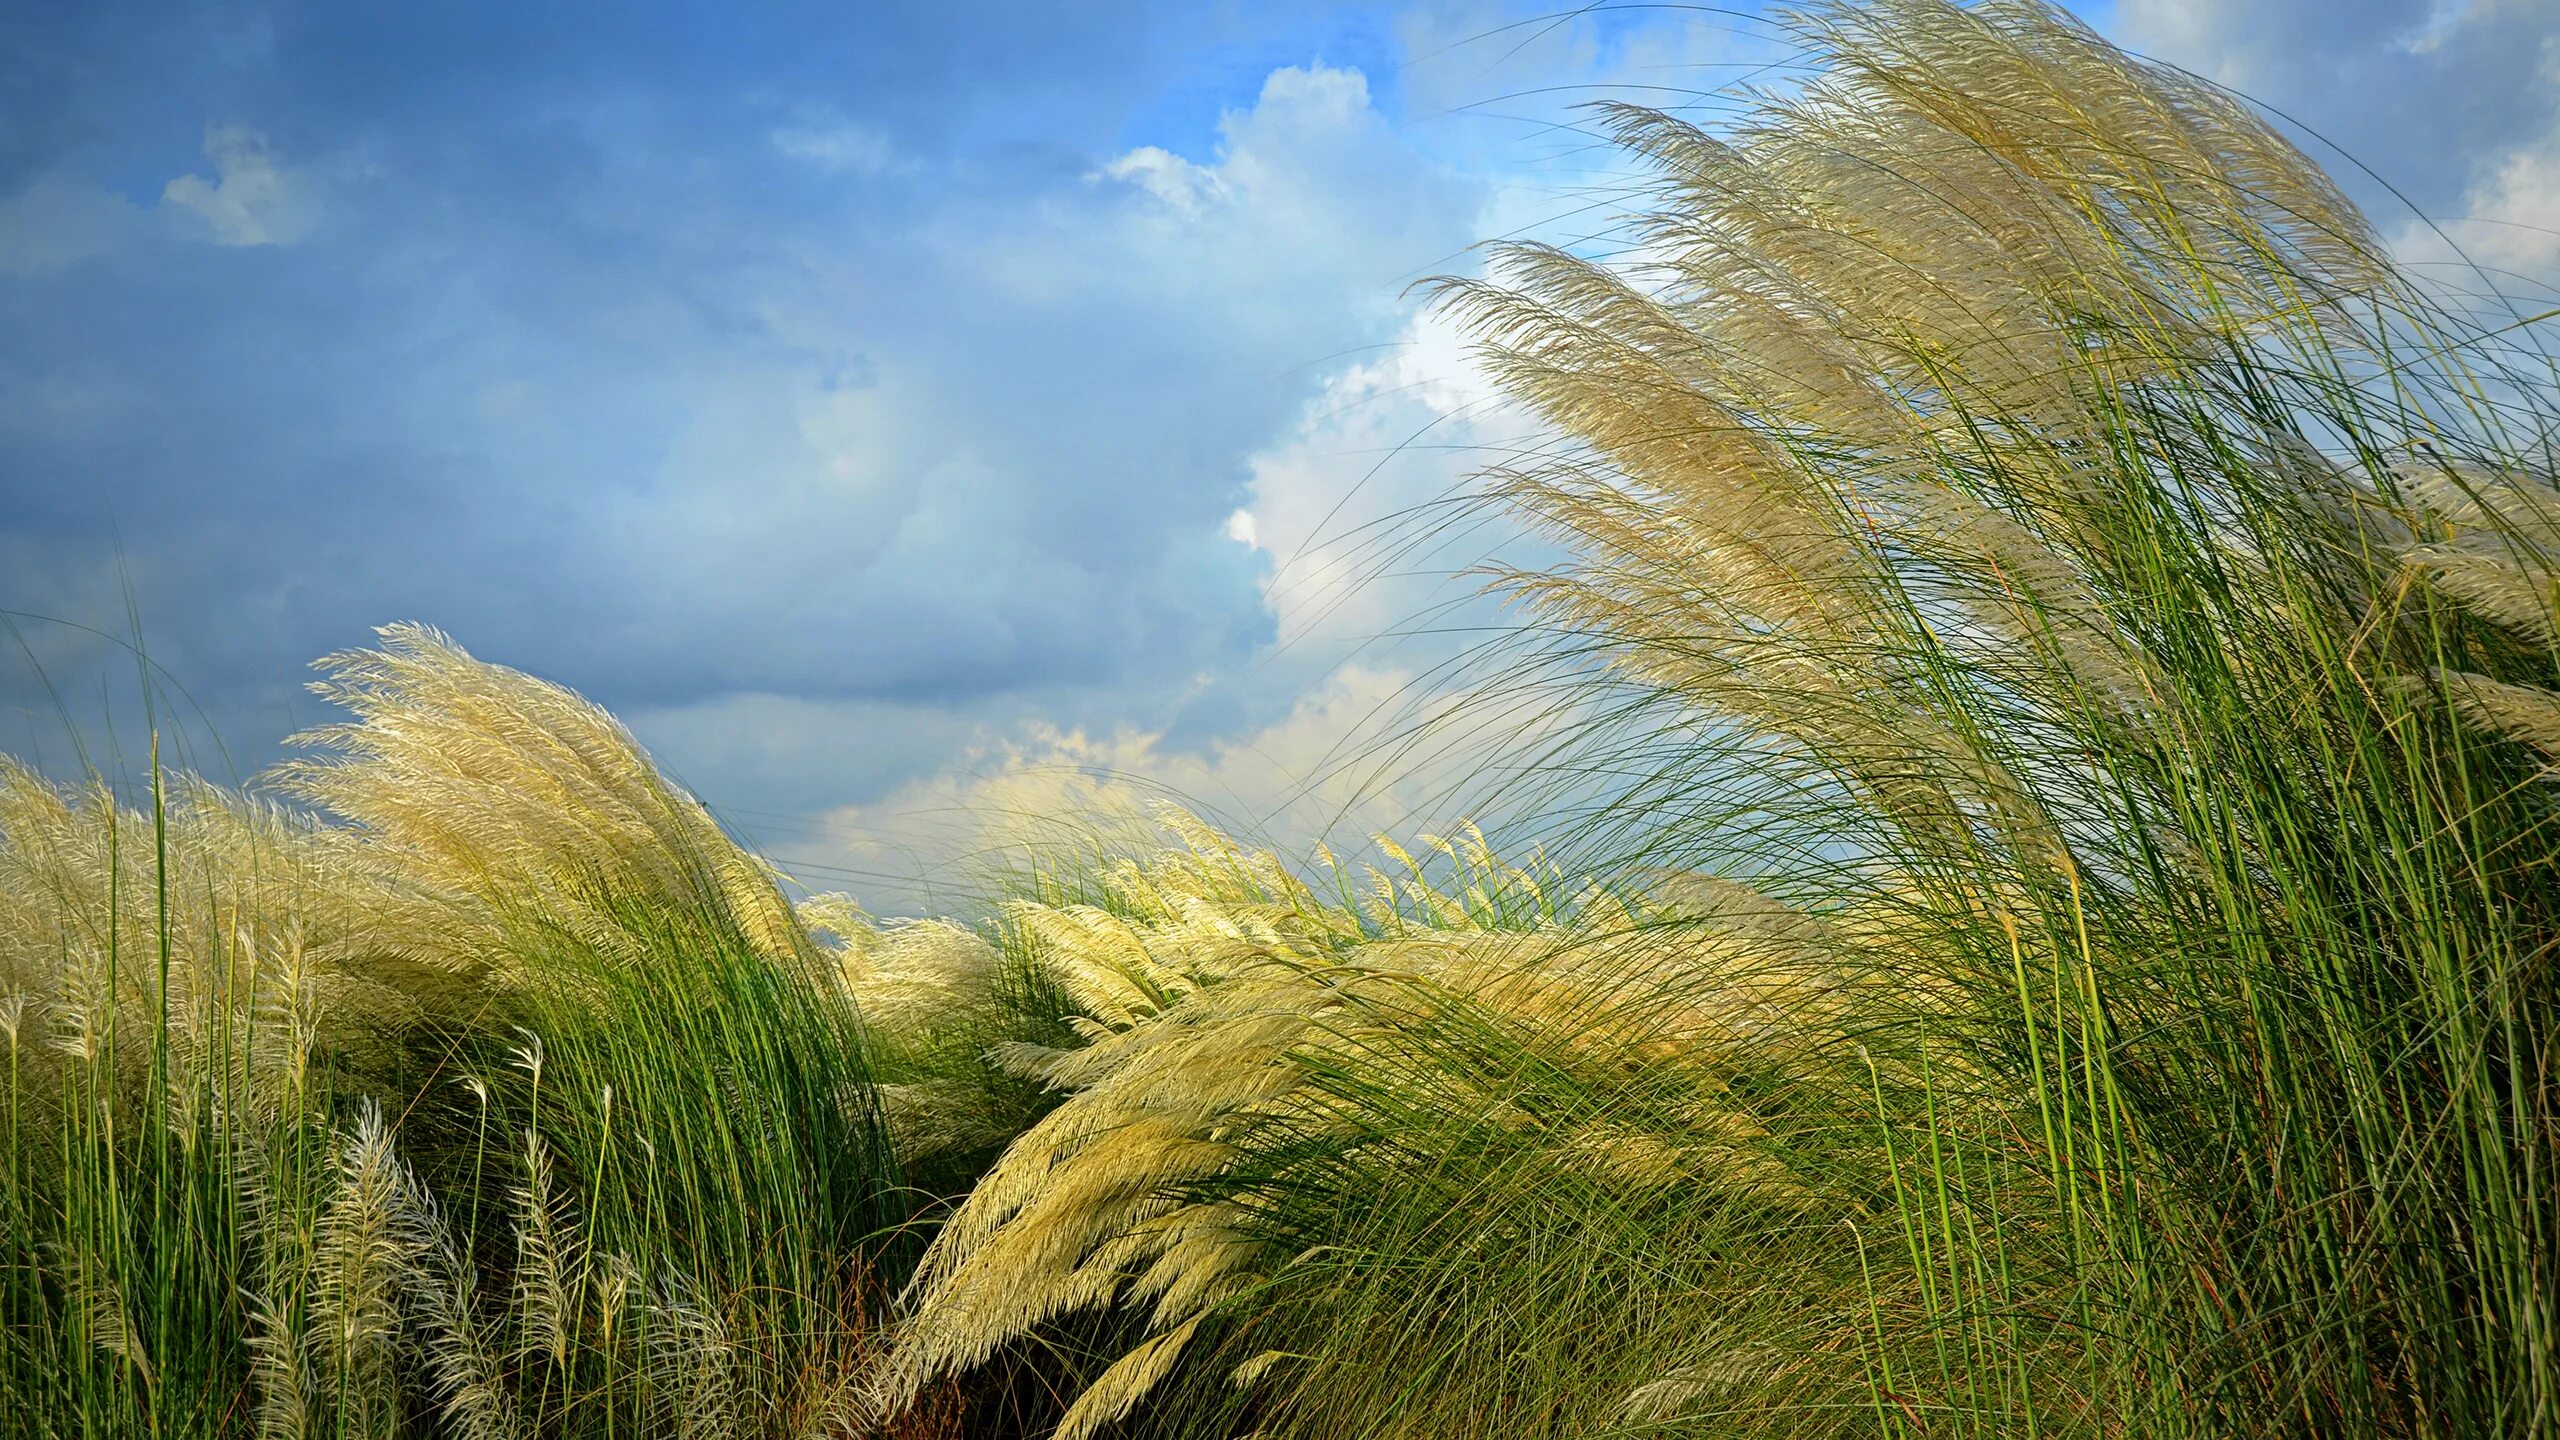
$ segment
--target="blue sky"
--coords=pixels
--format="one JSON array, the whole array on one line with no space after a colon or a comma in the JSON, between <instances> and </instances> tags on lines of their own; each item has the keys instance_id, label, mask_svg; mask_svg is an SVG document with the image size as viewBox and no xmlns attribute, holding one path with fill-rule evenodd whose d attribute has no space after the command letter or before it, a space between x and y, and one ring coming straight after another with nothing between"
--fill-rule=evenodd
<instances>
[{"instance_id":1,"label":"blue sky","mask_svg":"<svg viewBox=\"0 0 2560 1440\"><path fill-rule=\"evenodd\" d=\"M1784 57L1761 24L1709 8L1447 4L867 4L21 4L0 73L0 602L29 653L0 653L0 748L68 764L65 721L133 714L129 659L80 627L142 634L243 770L317 713L300 689L309 660L399 618L441 625L479 653L574 685L621 713L671 768L778 852L853 872L888 865L922 816L989 804L1085 804L1101 770L1178 788L1243 820L1399 822L1428 804L1341 766L1434 692L1470 627L1495 620L1452 574L1508 542L1476 525L1414 550L1408 516L1525 435L1402 290L1497 233L1573 238L1612 174L1563 122L1573 100L1707 89ZM2560 223L2560 0L2126 0L2083 13L2119 39L2244 89L2360 158L2497 265L2547 276ZM1027 769L1087 778L1010 800L997 778ZM2391 233L2412 213L2373 181L2354 181Z\"/></svg>"}]
</instances>

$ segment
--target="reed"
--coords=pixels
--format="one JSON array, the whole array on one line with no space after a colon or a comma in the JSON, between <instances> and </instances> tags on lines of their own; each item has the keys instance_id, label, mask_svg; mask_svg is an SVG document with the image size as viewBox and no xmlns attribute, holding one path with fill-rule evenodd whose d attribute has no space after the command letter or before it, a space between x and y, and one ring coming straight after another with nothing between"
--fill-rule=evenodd
<instances>
[{"instance_id":1,"label":"reed","mask_svg":"<svg viewBox=\"0 0 2560 1440\"><path fill-rule=\"evenodd\" d=\"M129 796L0 766L0 1028L8 1044L0 1405L30 1435L1134 1437L2524 1435L2560 1428L2555 802L2560 802L2560 391L2527 317L2413 283L2319 169L2235 101L2026 0L1870 0L1791 16L1812 77L1712 131L1663 111L1599 106L1592 123L1653 175L1609 255L1512 244L1434 294L1553 443L1488 475L1484 504L1553 538L1566 564L1488 578L1520 603L1520 648L1569 726L1555 772L1620 777L1601 806L1532 815L1510 860L1471 827L1357 865L1253 850L1172 809L1152 848L1111 837L1014 877L979 920L878 921L841 896L795 896L593 704L409 626L322 665L344 719L244 796L159 771Z\"/></svg>"},{"instance_id":2,"label":"reed","mask_svg":"<svg viewBox=\"0 0 2560 1440\"><path fill-rule=\"evenodd\" d=\"M1133 881L1122 919L1029 915L1046 954L1144 976L1144 998L1087 997L1084 1049L1010 1058L1073 1094L1001 1159L927 1255L888 1374L907 1384L1093 1308L1091 1381L1067 1421L1158 1434L2509 1434L2554 1424L2553 761L2560 760L2550 374L2515 317L2452 305L2405 279L2322 172L2231 98L2122 54L2044 5L1894 0L1813 8L1788 21L1818 76L1714 133L1662 112L1604 105L1594 120L1659 177L1611 259L1514 244L1438 297L1557 443L1491 476L1490 498L1561 544L1572 564L1495 577L1531 614L1562 702L1589 716L1571 772L1631 776L1623 794L1552 839L1620 898L1507 932L1460 898L1554 888L1478 881L1466 855L1412 910L1429 943L1268 878L1154 911Z\"/></svg>"},{"instance_id":3,"label":"reed","mask_svg":"<svg viewBox=\"0 0 2560 1440\"><path fill-rule=\"evenodd\" d=\"M380 649L325 660L350 722L306 737L321 753L267 783L311 808L292 811L155 774L148 813L122 809L102 785L64 791L18 769L0 773L0 906L5 906L11 1054L7 1401L29 1434L390 1435L426 1428L467 1436L807 1433L847 1407L866 1357L886 1238L908 1210L871 1087L852 998L769 874L656 772L617 724L568 692L474 659L430 631L394 628Z\"/></svg>"}]
</instances>

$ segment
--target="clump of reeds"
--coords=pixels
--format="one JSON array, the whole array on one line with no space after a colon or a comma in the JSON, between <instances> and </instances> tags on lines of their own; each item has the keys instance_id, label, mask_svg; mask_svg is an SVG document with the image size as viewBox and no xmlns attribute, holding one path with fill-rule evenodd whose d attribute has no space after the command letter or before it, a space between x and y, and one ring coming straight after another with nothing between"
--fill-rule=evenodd
<instances>
[{"instance_id":1,"label":"clump of reeds","mask_svg":"<svg viewBox=\"0 0 2560 1440\"><path fill-rule=\"evenodd\" d=\"M1040 1333L1095 1357L1066 1432L1443 1435L1649 1433L2526 1434L2560 1417L2553 1046L2560 603L2549 367L2405 280L2320 170L2228 96L2120 53L2044 5L1891 0L1791 18L1819 76L1718 134L1657 111L1604 106L1598 118L1661 176L1623 259L1517 244L1441 294L1504 384L1568 442L1491 490L1576 557L1562 570L1500 577L1546 621L1566 695L1590 703L1595 767L1639 778L1576 849L1600 874L1713 868L1752 880L1744 925L1683 917L1683 890L1486 926L1466 901L1473 863L1401 916L1321 903L1266 862L1208 888L1127 874L1112 905L1014 916L1075 997L1088 1044L1005 1057L1070 1094L999 1161L925 1257L884 1394Z\"/></svg>"},{"instance_id":2,"label":"clump of reeds","mask_svg":"<svg viewBox=\"0 0 2560 1440\"><path fill-rule=\"evenodd\" d=\"M796 1434L847 1410L865 1357L884 1229L905 1211L863 1061L853 998L770 874L659 774L612 719L566 691L473 659L434 633L401 627L376 651L332 657L324 688L354 719L305 738L322 753L267 782L327 813L292 812L154 772L147 811L120 806L102 784L62 790L16 768L0 772L0 940L10 1049L6 1399L30 1433L398 1434L423 1423L468 1437L629 1432Z\"/></svg>"},{"instance_id":3,"label":"clump of reeds","mask_svg":"<svg viewBox=\"0 0 2560 1440\"><path fill-rule=\"evenodd\" d=\"M1126 1346L1086 1381L1055 1433L1082 1437L1123 1419L1181 1364L1268 1393L1332 1393L1280 1414L1340 1414L1348 1381L1294 1373L1347 1322L1341 1292L1373 1263L1425 1266L1466 1253L1586 1264L1602 1231L1659 1232L1662 1272L1710 1273L1738 1258L1703 1246L1685 1257L1671 1237L1715 1214L1725 1224L1799 1224L1807 1198L1779 1136L1795 1119L1752 1098L1845 1038L1822 1017L1850 1015L1861 983L1840 928L1728 883L1659 880L1645 897L1566 889L1559 875L1499 864L1477 836L1431 841L1439 872L1388 844L1392 868L1333 874L1330 894L1178 817L1186 848L1118 867L1083 904L1018 903L1007 915L1012 936L1067 992L1085 1043L1069 1048L1008 1044L996 1060L1068 1096L1013 1143L944 1224L922 1264L879 1387L887 1404L1078 1312L1124 1312ZM1433 1377L1434 1404L1480 1428L1526 1406L1601 1422L1656 1376L1625 1370L1615 1394L1560 1395L1537 1371L1476 1391L1489 1372ZM1544 1324L1514 1306L1559 1277L1485 1274L1442 1300L1473 1314ZM1594 1357L1625 1337L1623 1293L1605 1310L1570 1312ZM1365 1379L1390 1389L1417 1383L1410 1350L1381 1337ZM1190 1395L1178 1425L1215 1427L1246 1403ZM1578 1206L1600 1197L1617 1215L1589 1232ZM1500 1336L1479 1333L1470 1344L1505 1354Z\"/></svg>"},{"instance_id":4,"label":"clump of reeds","mask_svg":"<svg viewBox=\"0 0 2560 1440\"><path fill-rule=\"evenodd\" d=\"M1290 866L1171 813L1174 847L1039 876L987 923L877 922L838 896L797 902L592 704L411 627L325 665L349 718L270 784L307 812L155 774L134 799L0 769L0 1027L9 1049L0 1404L30 1434L951 1434L955 1385L983 1423L1076 1436L2531 1435L2559 1424L2554 942L2560 941L2560 526L2550 369L2516 347L2529 322L2448 310L2399 274L2321 172L2228 96L2120 53L2042 4L1879 0L1793 16L1815 77L1717 133L1641 108L1597 112L1659 180L1617 259L1516 245L1440 297L1559 443L1488 492L1573 557L1556 571L1505 575L1584 727L1574 773L1631 776L1623 796L1518 865L1469 830L1368 869Z\"/></svg>"},{"instance_id":5,"label":"clump of reeds","mask_svg":"<svg viewBox=\"0 0 2560 1440\"><path fill-rule=\"evenodd\" d=\"M1721 726L1662 777L1691 804L1751 765L1755 828L1728 845L1826 907L1892 898L1884 962L1911 978L1869 1023L1942 1055L1928 1074L1880 1079L1874 1124L1908 1170L1891 1191L1915 1293L1875 1323L1942 1335L1935 1365L1892 1382L1904 1405L1991 1425L2494 1434L2548 1424L2555 1413L2552 980L2555 649L2551 376L2402 279L2321 172L2235 103L2182 76L2129 61L2043 6L1904 2L1820 9L1797 22L1825 77L1722 138L1654 112L1603 115L1663 175L1641 265L1619 270L1529 246L1502 252L1494 280L1444 291L1509 386L1579 444L1564 460L1503 477L1499 492L1579 556L1576 568L1509 581L1628 683ZM2030 1315L2082 1357L2074 1389L1995 1386Z\"/></svg>"}]
</instances>

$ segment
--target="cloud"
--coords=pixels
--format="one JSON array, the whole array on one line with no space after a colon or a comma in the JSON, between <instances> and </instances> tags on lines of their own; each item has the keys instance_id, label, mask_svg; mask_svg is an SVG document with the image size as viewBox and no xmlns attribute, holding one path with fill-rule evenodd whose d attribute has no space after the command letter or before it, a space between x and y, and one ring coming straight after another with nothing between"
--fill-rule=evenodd
<instances>
[{"instance_id":1,"label":"cloud","mask_svg":"<svg viewBox=\"0 0 2560 1440\"><path fill-rule=\"evenodd\" d=\"M585 577L602 587L635 570L659 581L630 598L635 652L587 646L585 662L704 691L729 687L994 703L996 694L1087 687L1094 703L1163 710L1198 673L1230 666L1270 636L1253 555L1226 535L1257 450L1283 431L1322 375L1295 363L1392 336L1405 311L1395 285L1465 243L1478 197L1399 146L1354 72L1288 67L1266 78L1252 106L1227 111L1211 155L1178 162L1199 174L1196 208L1178 212L1143 187L1106 181L1029 206L965 205L778 275L752 302L773 329L774 364L708 375L681 405L654 480L617 515L618 542L599 548ZM720 633L769 614L792 614L793 629L741 652ZM755 503L740 504L736 475L757 475Z\"/></svg>"},{"instance_id":2,"label":"cloud","mask_svg":"<svg viewBox=\"0 0 2560 1440\"><path fill-rule=\"evenodd\" d=\"M2484 266L2501 285L2524 283L2548 292L2560 289L2560 26L2546 43L2534 90L2546 109L2540 133L2487 156L2474 165L2462 212L2437 230L2414 231L2401 238L2403 250L2423 256L2447 238L2460 248L2464 262Z\"/></svg>"},{"instance_id":3,"label":"cloud","mask_svg":"<svg viewBox=\"0 0 2560 1440\"><path fill-rule=\"evenodd\" d=\"M2289 68L2315 69L2349 63L2356 57L2398 52L2412 54L2441 51L2450 33L2461 28L2472 6L2416 0L2269 0L2250 6L2234 6L2213 0L2117 0L2115 25L2128 40L2161 58L2173 60L2224 85L2246 91L2269 84Z\"/></svg>"},{"instance_id":4,"label":"cloud","mask_svg":"<svg viewBox=\"0 0 2560 1440\"><path fill-rule=\"evenodd\" d=\"M1265 78L1252 106L1228 109L1218 119L1216 153L1198 161L1145 145L1111 158L1096 173L1132 192L1119 210L1128 257L1159 267L1159 279L1198 294L1213 286L1259 310L1287 294L1322 288L1340 305L1392 323L1401 310L1400 291L1413 278L1454 260L1469 241L1481 191L1422 157L1375 107L1362 72L1318 65L1277 68ZM1274 308L1271 319L1296 319Z\"/></svg>"},{"instance_id":5,"label":"cloud","mask_svg":"<svg viewBox=\"0 0 2560 1440\"><path fill-rule=\"evenodd\" d=\"M1215 170L1191 162L1158 147L1143 146L1107 161L1099 175L1135 185L1187 218L1195 218L1209 202L1220 197L1224 183Z\"/></svg>"},{"instance_id":6,"label":"cloud","mask_svg":"<svg viewBox=\"0 0 2560 1440\"><path fill-rule=\"evenodd\" d=\"M289 245L309 235L318 214L310 179L282 166L263 138L235 125L208 126L202 151L214 166L214 179L191 173L170 180L162 193L162 203L192 214L208 227L217 243L228 246Z\"/></svg>"},{"instance_id":7,"label":"cloud","mask_svg":"<svg viewBox=\"0 0 2560 1440\"><path fill-rule=\"evenodd\" d=\"M1372 834L1411 837L1473 820L1499 831L1504 759L1557 720L1498 707L1498 697L1439 687L1403 669L1345 665L1302 693L1284 715L1259 730L1195 750L1169 745L1163 733L1128 727L1101 733L1035 725L1014 736L982 740L942 772L907 784L874 803L843 807L817 818L814 829L789 837L783 868L813 888L847 888L874 910L912 911L968 901L990 867L1096 843L1144 844L1158 806L1175 805L1303 864L1319 841L1356 857Z\"/></svg>"},{"instance_id":8,"label":"cloud","mask_svg":"<svg viewBox=\"0 0 2560 1440\"><path fill-rule=\"evenodd\" d=\"M821 106L805 110L793 123L771 130L768 139L775 150L784 156L831 172L870 175L883 174L897 167L900 159L887 133L876 127L850 121Z\"/></svg>"},{"instance_id":9,"label":"cloud","mask_svg":"<svg viewBox=\"0 0 2560 1440\"><path fill-rule=\"evenodd\" d=\"M1475 471L1502 458L1510 436L1529 428L1521 414L1501 408L1490 383L1471 362L1459 337L1434 316L1414 315L1380 356L1348 364L1329 373L1286 437L1252 456L1248 504L1228 530L1271 557L1262 595L1283 645L1329 652L1370 644L1470 583L1452 577L1487 558L1486 546L1513 536L1447 523L1463 519Z\"/></svg>"},{"instance_id":10,"label":"cloud","mask_svg":"<svg viewBox=\"0 0 2560 1440\"><path fill-rule=\"evenodd\" d=\"M2493 174L2506 155L2539 142L2553 126L2550 58L2560 41L2548 0L2257 0L2244 6L2206 0L2118 0L2110 33L2136 49L2187 68L2269 106L2376 216L2386 232L2400 229L2412 206L2427 216L2460 215L2479 198L2484 166Z\"/></svg>"},{"instance_id":11,"label":"cloud","mask_svg":"<svg viewBox=\"0 0 2560 1440\"><path fill-rule=\"evenodd\" d=\"M706 797L776 819L775 851L798 856L815 814L961 802L978 775L1049 770L1135 775L1295 833L1358 806L1338 761L1361 756L1391 801L1361 824L1436 824L1432 783L1384 770L1408 721L1446 700L1503 704L1449 676L1503 619L1462 571L1485 558L1539 556L1462 499L1469 472L1534 438L1404 290L1417 277L1471 267L1474 241L1517 231L1577 242L1622 179L1567 107L1586 98L1682 99L1774 56L1753 22L1632 9L1554 17L1535 5L1405 5L1393 17L1292 7L1000 5L994 17L908 3L831 9L786 36L648 0L617 26L471 0L450 7L361 7L249 26L256 43L213 44L230 22L173 10L157 28L52 16L46 48L78 60L46 96L56 118L0 133L0 602L118 629L130 593L152 644L251 766L308 713L302 664L386 619L419 618L616 707ZM2230 75L2360 145L2441 213L2476 206L2536 224L2553 116L2529 5L2122 3L2188 63ZM59 634L43 655L62 694L93 694L130 665ZM0 706L43 707L43 686L0 661Z\"/></svg>"},{"instance_id":12,"label":"cloud","mask_svg":"<svg viewBox=\"0 0 2560 1440\"><path fill-rule=\"evenodd\" d=\"M2499 158L2470 193L2469 213L2458 226L2467 236L2466 250L2487 265L2536 280L2547 287L2560 283L2560 124L2538 144L2515 147Z\"/></svg>"},{"instance_id":13,"label":"cloud","mask_svg":"<svg viewBox=\"0 0 2560 1440\"><path fill-rule=\"evenodd\" d=\"M309 713L294 693L305 661L393 618L432 620L487 656L569 683L636 719L674 767L715 801L797 813L880 794L975 743L1037 723L1110 735L1132 727L1190 748L1267 726L1321 670L1282 664L1230 685L1275 639L1262 552L1228 533L1255 485L1254 456L1286 438L1336 356L1395 340L1409 310L1397 288L1471 240L1482 192L1404 144L1355 71L1281 66L1200 130L1150 136L1213 181L1191 214L1104 172L1124 142L1073 159L1011 149L897 158L899 184L851 191L778 155L773 107L738 101L728 130L621 96L564 91L528 112L432 108L433 125L383 122L289 164L240 126L206 136L211 171L171 187L166 208L224 242L270 241L261 264L190 246L111 252L9 295L13 344L0 350L0 502L26 546L123 557L152 647L194 686L249 764ZM250 111L281 134L351 133L270 107ZM791 109L790 124L875 126L867 114ZM41 700L40 684L0 666L0 703ZM320 226L316 176L365 172L397 183L331 186ZM66 617L118 627L121 605ZM69 693L97 688L51 666Z\"/></svg>"}]
</instances>

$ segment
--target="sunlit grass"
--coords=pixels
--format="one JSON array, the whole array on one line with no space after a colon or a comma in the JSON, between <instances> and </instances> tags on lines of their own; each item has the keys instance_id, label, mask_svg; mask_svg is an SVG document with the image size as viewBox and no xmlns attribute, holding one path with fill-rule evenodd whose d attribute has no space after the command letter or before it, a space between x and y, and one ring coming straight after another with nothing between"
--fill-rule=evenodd
<instances>
[{"instance_id":1,"label":"sunlit grass","mask_svg":"<svg viewBox=\"0 0 2560 1440\"><path fill-rule=\"evenodd\" d=\"M1559 542L1569 564L1503 577L1561 714L1585 716L1558 768L1623 777L1609 803L1507 857L1470 829L1355 861L1263 854L1168 810L1160 848L1099 844L1015 879L974 918L884 923L834 895L796 899L595 706L410 627L323 665L346 718L249 798L160 773L137 796L0 771L0 1021L10 1052L0 1404L28 1434L1161 1436L2510 1435L2559 1425L2554 776L2560 776L2560 407L2528 317L2451 306L2405 279L2320 171L2237 104L2030 5L1887 0L1792 21L1818 77L1713 134L1654 110L1600 109L1593 123L1659 175L1608 258L1514 245L1438 298L1557 444L1489 477L1485 501Z\"/></svg>"},{"instance_id":2,"label":"sunlit grass","mask_svg":"<svg viewBox=\"0 0 2560 1440\"><path fill-rule=\"evenodd\" d=\"M866 1350L885 1238L906 1211L870 1090L851 1001L769 877L658 776L611 720L569 694L474 660L426 632L395 631L384 650L331 662L354 723L315 737L333 758L297 769L282 783L339 817L322 824L202 787L155 788L150 813L119 810L103 789L65 793L12 771L0 816L11 992L10 1406L33 1433L397 1434L435 1417L456 1434L799 1433L845 1405Z\"/></svg>"}]
</instances>

